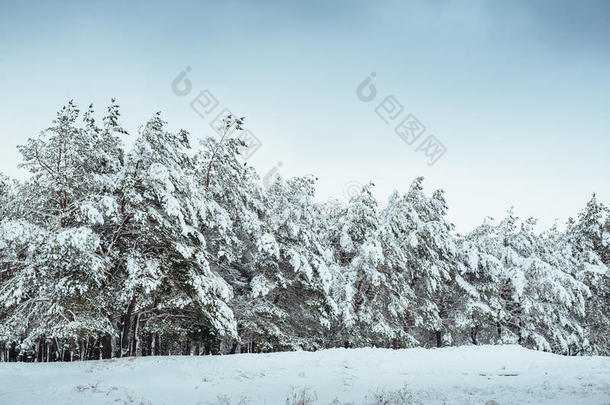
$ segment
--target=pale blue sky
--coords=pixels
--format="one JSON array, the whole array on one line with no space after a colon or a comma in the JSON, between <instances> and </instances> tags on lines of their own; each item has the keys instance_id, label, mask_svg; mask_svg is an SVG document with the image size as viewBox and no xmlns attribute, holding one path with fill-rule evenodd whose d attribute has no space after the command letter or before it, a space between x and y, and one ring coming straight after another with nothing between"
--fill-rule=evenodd
<instances>
[{"instance_id":1,"label":"pale blue sky","mask_svg":"<svg viewBox=\"0 0 610 405\"><path fill-rule=\"evenodd\" d=\"M196 114L188 104L200 90L210 89L223 106L247 118L247 125L264 144L250 160L262 176L282 161L279 172L285 176L315 173L319 178L319 198L342 197L345 183L375 181L377 196L383 201L394 188L404 192L415 177L424 175L426 189L445 188L452 220L463 233L482 221L484 215L501 216L513 204L519 216L537 216L544 227L576 213L595 190L606 203L610 198L610 1L559 2L549 1L309 1L132 2L10 2L0 1L0 171L18 176L16 146L49 125L57 109L71 98L84 108L92 101L101 113L112 96L122 105L124 127L133 133L156 111L161 110L171 129L185 128L195 135L210 135L209 122ZM376 75L374 83L381 97L392 94L446 146L448 152L431 168L424 155L405 143L373 112L377 102L363 103L356 96L356 86L373 71ZM171 81L189 65L193 93L180 98L171 91Z\"/></svg>"}]
</instances>

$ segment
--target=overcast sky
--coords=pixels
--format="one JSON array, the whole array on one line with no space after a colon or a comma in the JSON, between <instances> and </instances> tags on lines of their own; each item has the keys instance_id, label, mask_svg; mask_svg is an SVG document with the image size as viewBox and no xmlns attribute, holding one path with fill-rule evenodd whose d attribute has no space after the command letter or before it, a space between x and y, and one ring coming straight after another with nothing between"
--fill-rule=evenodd
<instances>
[{"instance_id":1,"label":"overcast sky","mask_svg":"<svg viewBox=\"0 0 610 405\"><path fill-rule=\"evenodd\" d=\"M374 181L377 197L383 201L395 189L405 193L414 177L424 176L426 190L445 189L451 218L460 232L468 231L489 215L500 218L511 205L520 217L536 216L543 227L578 213L593 192L610 203L610 1L559 2L555 1L398 1L392 2L338 1L98 2L0 2L0 172L22 177L16 167L20 159L15 147L48 126L59 108L72 97L83 109L92 101L101 115L112 96L122 105L124 127L132 133L159 109L172 130L184 128L197 137L211 135L210 116L200 117L189 104L205 88L220 102L214 113L225 107L247 119L247 126L263 144L249 160L262 176L275 169L284 176L312 174L319 176L319 199L341 198L357 184ZM427 130L410 146L393 131L397 124L411 113ZM447 150L433 166L418 146L432 134ZM384 120L374 110L389 95L403 106L403 111ZM376 98L366 103L357 97L357 86L372 73ZM189 66L190 93L179 97L172 89L172 81Z\"/></svg>"}]
</instances>

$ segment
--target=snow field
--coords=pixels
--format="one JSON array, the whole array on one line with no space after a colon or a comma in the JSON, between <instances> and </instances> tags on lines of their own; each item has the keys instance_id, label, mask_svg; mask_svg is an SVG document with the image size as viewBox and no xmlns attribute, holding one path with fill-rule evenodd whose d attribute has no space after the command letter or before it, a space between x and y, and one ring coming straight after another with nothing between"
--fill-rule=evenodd
<instances>
[{"instance_id":1,"label":"snow field","mask_svg":"<svg viewBox=\"0 0 610 405\"><path fill-rule=\"evenodd\" d=\"M610 404L610 357L566 357L510 345L506 346L468 346L437 349L334 349L315 352L297 352L188 357L180 356L130 358L69 363L0 363L0 404L209 404L285 404L288 397L300 397L304 391L313 404L374 404L375 394L385 393L388 399L392 393L406 387L412 403L441 404L501 404Z\"/></svg>"}]
</instances>

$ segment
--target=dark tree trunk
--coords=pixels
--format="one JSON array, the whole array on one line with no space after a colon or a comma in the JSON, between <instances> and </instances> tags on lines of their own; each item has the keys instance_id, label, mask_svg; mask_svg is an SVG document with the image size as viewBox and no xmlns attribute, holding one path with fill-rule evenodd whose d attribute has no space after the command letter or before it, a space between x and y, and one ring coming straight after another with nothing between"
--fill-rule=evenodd
<instances>
[{"instance_id":1,"label":"dark tree trunk","mask_svg":"<svg viewBox=\"0 0 610 405\"><path fill-rule=\"evenodd\" d=\"M155 333L154 338L154 355L156 356L160 355L160 339L158 333Z\"/></svg>"},{"instance_id":2,"label":"dark tree trunk","mask_svg":"<svg viewBox=\"0 0 610 405\"><path fill-rule=\"evenodd\" d=\"M146 348L146 355L149 356L153 355L152 348L152 344L153 338L152 334L149 333L145 335L145 343L144 347Z\"/></svg>"},{"instance_id":3,"label":"dark tree trunk","mask_svg":"<svg viewBox=\"0 0 610 405\"><path fill-rule=\"evenodd\" d=\"M478 341L477 337L478 333L478 326L476 326L472 328L470 333L472 342L474 345L478 345Z\"/></svg>"},{"instance_id":4,"label":"dark tree trunk","mask_svg":"<svg viewBox=\"0 0 610 405\"><path fill-rule=\"evenodd\" d=\"M65 346L62 350L63 355L62 357L62 361L66 362L70 362L71 360L71 355L72 351L70 350L65 350Z\"/></svg>"},{"instance_id":5,"label":"dark tree trunk","mask_svg":"<svg viewBox=\"0 0 610 405\"><path fill-rule=\"evenodd\" d=\"M103 337L102 342L102 355L103 359L111 359L112 357L112 336L108 334Z\"/></svg>"},{"instance_id":6,"label":"dark tree trunk","mask_svg":"<svg viewBox=\"0 0 610 405\"><path fill-rule=\"evenodd\" d=\"M441 346L442 348L442 336L441 331L435 331L436 343L436 347L440 348Z\"/></svg>"},{"instance_id":7,"label":"dark tree trunk","mask_svg":"<svg viewBox=\"0 0 610 405\"><path fill-rule=\"evenodd\" d=\"M57 361L61 361L61 355L59 347L59 345L56 338L51 339L51 358L53 362Z\"/></svg>"},{"instance_id":8,"label":"dark tree trunk","mask_svg":"<svg viewBox=\"0 0 610 405\"><path fill-rule=\"evenodd\" d=\"M100 358L100 346L101 338L96 338L90 337L89 340L89 359L96 360Z\"/></svg>"},{"instance_id":9,"label":"dark tree trunk","mask_svg":"<svg viewBox=\"0 0 610 405\"><path fill-rule=\"evenodd\" d=\"M45 340L44 338L40 338L38 341L37 346L37 352L36 361L39 362L43 362L44 357L43 350L44 352Z\"/></svg>"},{"instance_id":10,"label":"dark tree trunk","mask_svg":"<svg viewBox=\"0 0 610 405\"><path fill-rule=\"evenodd\" d=\"M81 355L79 351L78 344L73 340L75 339L70 339L70 352L69 357L70 355L70 360L68 361L73 361L80 360Z\"/></svg>"},{"instance_id":11,"label":"dark tree trunk","mask_svg":"<svg viewBox=\"0 0 610 405\"><path fill-rule=\"evenodd\" d=\"M137 351L139 332L139 315L134 316L134 325L132 329L131 350L131 356L137 356Z\"/></svg>"},{"instance_id":12,"label":"dark tree trunk","mask_svg":"<svg viewBox=\"0 0 610 405\"><path fill-rule=\"evenodd\" d=\"M133 311L135 307L136 301L136 296L134 295L130 302L126 313L123 317L123 320L120 349L120 354L121 358L124 354L129 354L129 341L131 326L131 319Z\"/></svg>"},{"instance_id":13,"label":"dark tree trunk","mask_svg":"<svg viewBox=\"0 0 610 405\"><path fill-rule=\"evenodd\" d=\"M9 348L9 353L8 358L9 356L9 362L16 362L17 360L16 342L12 342Z\"/></svg>"}]
</instances>

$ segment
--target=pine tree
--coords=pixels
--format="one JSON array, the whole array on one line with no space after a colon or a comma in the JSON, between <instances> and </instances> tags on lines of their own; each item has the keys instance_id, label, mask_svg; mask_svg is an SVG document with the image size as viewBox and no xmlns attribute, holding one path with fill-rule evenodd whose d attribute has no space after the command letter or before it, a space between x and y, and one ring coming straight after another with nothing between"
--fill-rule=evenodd
<instances>
[{"instance_id":1,"label":"pine tree","mask_svg":"<svg viewBox=\"0 0 610 405\"><path fill-rule=\"evenodd\" d=\"M329 251L321 243L320 208L314 201L314 178L308 177L291 179L285 182L278 180L268 188L265 222L272 233L263 240L264 246L256 260L259 273L253 282L254 286L253 295L261 297L256 309L268 324L274 351L283 348L296 348L311 349L321 347L325 341L335 309L335 304L329 294L332 278L327 261Z\"/></svg>"},{"instance_id":2,"label":"pine tree","mask_svg":"<svg viewBox=\"0 0 610 405\"><path fill-rule=\"evenodd\" d=\"M383 215L382 236L388 264L394 277L399 277L396 282L404 290L399 293L403 299L414 298L410 303L404 328L410 328L412 337L421 344L441 346L447 338L445 327L448 317L447 309L451 304L444 301L445 297L445 284L449 282L456 252L455 240L450 233L452 226L446 219L446 205L442 191L436 191L431 198L426 196L423 191L423 178L419 177L413 182L408 193L402 197L395 193L391 198Z\"/></svg>"},{"instance_id":3,"label":"pine tree","mask_svg":"<svg viewBox=\"0 0 610 405\"><path fill-rule=\"evenodd\" d=\"M500 296L500 286L504 276L504 268L501 258L502 244L496 236L496 228L492 225L492 218L486 218L483 224L459 240L458 255L458 261L454 275L454 287L453 291L455 306L453 321L454 329L454 342L458 343L468 341L473 344L493 343L502 329L497 315L501 311ZM463 338L468 335L468 339Z\"/></svg>"},{"instance_id":4,"label":"pine tree","mask_svg":"<svg viewBox=\"0 0 610 405\"><path fill-rule=\"evenodd\" d=\"M225 350L232 352L240 351L243 345L245 351L254 351L271 350L274 338L276 325L267 321L266 314L266 305L263 298L266 292L264 276L258 267L260 259L268 255L277 256L277 245L269 227L263 220L265 213L265 198L262 187L257 184L258 177L253 169L240 163L238 157L243 144L237 139L226 139L220 142L209 137L195 156L195 176L199 188L205 190L205 220L200 229L205 237L210 266L221 275L231 286L235 294L230 304L236 319L239 338L225 341Z\"/></svg>"},{"instance_id":5,"label":"pine tree","mask_svg":"<svg viewBox=\"0 0 610 405\"><path fill-rule=\"evenodd\" d=\"M333 294L339 309L336 342L349 346L373 345L386 346L394 339L400 339L396 318L402 316L395 311L394 320L389 316L387 304L389 298L393 293L387 276L381 272L384 258L379 235L380 220L377 202L371 193L373 185L369 183L363 187L359 194L351 198L346 207L336 206L329 207L330 211L328 239L334 251L333 270L335 281L333 285Z\"/></svg>"},{"instance_id":6,"label":"pine tree","mask_svg":"<svg viewBox=\"0 0 610 405\"><path fill-rule=\"evenodd\" d=\"M62 354L58 338L68 346L69 357L82 356L76 342L85 336L106 333L112 329L103 313L103 298L100 290L104 277L105 265L101 250L101 241L90 225L102 222L100 212L91 204L92 196L91 160L95 151L91 133L77 126L78 110L71 102L59 112L53 125L20 149L24 159L24 166L30 170L31 176L21 189L21 200L29 206L27 212L15 219L3 222L3 256L10 258L5 262L8 278L0 293L0 301L10 309L10 315L2 321L11 339L21 340L23 349L29 350L36 341L39 348L48 342L45 337L50 337L56 358Z\"/></svg>"},{"instance_id":7,"label":"pine tree","mask_svg":"<svg viewBox=\"0 0 610 405\"><path fill-rule=\"evenodd\" d=\"M138 333L145 335L146 345L152 346L151 340L159 336L185 341L190 335L207 336L216 341L221 335L235 335L235 320L227 303L232 295L231 288L209 265L206 241L200 229L206 218L204 192L193 179L193 165L188 138L184 132L176 135L166 131L159 112L148 122L135 142L134 148L127 156L125 169L120 187L121 197L122 237L116 245L122 261L118 267L122 271L114 275L118 284L118 307L122 308L120 314L115 320L120 331L120 355L137 353L138 341L129 336Z\"/></svg>"},{"instance_id":8,"label":"pine tree","mask_svg":"<svg viewBox=\"0 0 610 405\"><path fill-rule=\"evenodd\" d=\"M608 255L607 240L607 228L604 228L604 223L607 225L608 219L604 222L604 215L607 215L607 208L599 202L594 194L584 209L579 213L578 220L569 222L566 232L566 237L569 249L574 258L574 264L577 268L576 277L588 286L591 292L591 296L586 303L586 311L585 325L587 336L590 343L585 352L595 354L610 354L610 266L603 261Z\"/></svg>"},{"instance_id":9,"label":"pine tree","mask_svg":"<svg viewBox=\"0 0 610 405\"><path fill-rule=\"evenodd\" d=\"M542 350L568 354L573 350L580 350L583 345L584 333L581 322L585 314L585 300L589 293L588 288L573 277L567 267L569 262L554 250L556 238L552 230L540 238L533 230L535 220L529 219L522 224L516 242L515 250L522 258L522 263L514 277L523 281L515 283L517 287L515 292L518 296L519 310L514 322L519 326L518 335L520 344Z\"/></svg>"}]
</instances>

